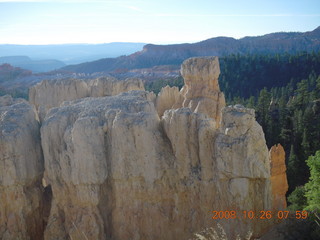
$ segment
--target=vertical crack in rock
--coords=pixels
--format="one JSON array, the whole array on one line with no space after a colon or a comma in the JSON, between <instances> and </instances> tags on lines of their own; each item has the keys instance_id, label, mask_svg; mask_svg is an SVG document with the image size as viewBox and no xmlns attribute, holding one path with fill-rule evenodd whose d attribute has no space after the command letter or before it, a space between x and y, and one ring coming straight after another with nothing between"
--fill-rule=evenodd
<instances>
[{"instance_id":1,"label":"vertical crack in rock","mask_svg":"<svg viewBox=\"0 0 320 240\"><path fill-rule=\"evenodd\" d=\"M4 240L11 239L30 239L39 240L43 239L43 234L46 222L45 216L43 214L45 204L43 196L43 188L41 184L44 169L43 162L43 156L41 150L39 124L35 119L35 115L32 106L22 99L15 100L8 96L0 97L0 196L0 239Z\"/></svg>"}]
</instances>

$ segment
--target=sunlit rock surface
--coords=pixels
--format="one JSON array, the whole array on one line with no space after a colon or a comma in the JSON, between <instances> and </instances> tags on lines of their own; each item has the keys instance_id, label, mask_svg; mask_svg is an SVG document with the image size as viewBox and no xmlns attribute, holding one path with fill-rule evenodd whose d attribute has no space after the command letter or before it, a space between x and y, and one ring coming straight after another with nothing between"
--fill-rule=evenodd
<instances>
[{"instance_id":1,"label":"sunlit rock surface","mask_svg":"<svg viewBox=\"0 0 320 240\"><path fill-rule=\"evenodd\" d=\"M100 78L89 80L88 81L76 79L66 79L50 80L45 80L30 88L29 93L29 100L35 107L39 115L39 118L41 122L44 120L45 116L49 110L54 107L59 107L63 101L67 101L79 99L87 97L96 97L111 96L115 95L132 90L144 90L143 82L139 79L133 78L126 79L121 81L111 77L100 77Z\"/></svg>"},{"instance_id":2,"label":"sunlit rock surface","mask_svg":"<svg viewBox=\"0 0 320 240\"><path fill-rule=\"evenodd\" d=\"M166 87L157 97L145 91L131 91L114 96L94 98L87 98L66 102L58 108L51 109L44 120L41 130L42 147L45 159L46 177L47 183L52 187L53 199L50 215L45 232L45 239L90 239L189 239L194 232L220 222L231 239L238 234L244 236L250 231L257 237L273 223L262 220L242 219L241 212L250 210L255 212L271 210L273 201L271 185L269 155L262 129L255 119L254 110L237 105L224 108L224 98L218 87L219 64L217 58L188 59L183 65L181 71L185 81L185 85L177 97L177 89ZM213 215L212 211L237 211L238 219L212 219ZM102 90L96 82L97 91Z\"/></svg>"},{"instance_id":3,"label":"sunlit rock surface","mask_svg":"<svg viewBox=\"0 0 320 240\"><path fill-rule=\"evenodd\" d=\"M43 189L41 183L44 168L43 163L43 157L41 149L39 125L35 118L35 114L31 105L23 100L14 100L9 96L0 97L0 239L5 240L14 240L18 239L29 240L38 240L43 239L43 233L45 225L45 214L43 198Z\"/></svg>"},{"instance_id":4,"label":"sunlit rock surface","mask_svg":"<svg viewBox=\"0 0 320 240\"><path fill-rule=\"evenodd\" d=\"M283 210L287 207L286 198L286 194L288 190L288 185L286 172L285 157L285 153L284 149L281 144L280 144L272 146L269 153L270 157L271 178L272 190L273 202L273 206L275 209L279 209Z\"/></svg>"}]
</instances>

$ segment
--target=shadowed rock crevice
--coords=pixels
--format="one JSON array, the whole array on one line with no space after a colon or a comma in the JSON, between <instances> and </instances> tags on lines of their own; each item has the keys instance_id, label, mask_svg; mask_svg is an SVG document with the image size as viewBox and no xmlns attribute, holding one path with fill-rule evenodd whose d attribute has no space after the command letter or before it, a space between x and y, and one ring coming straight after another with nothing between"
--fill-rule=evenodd
<instances>
[{"instance_id":1,"label":"shadowed rock crevice","mask_svg":"<svg viewBox=\"0 0 320 240\"><path fill-rule=\"evenodd\" d=\"M42 213L43 211L43 218L44 226L47 226L48 223L48 219L50 214L52 201L52 197L53 197L51 185L47 185L49 186L44 187L43 192L43 199L44 197L43 204L44 202L43 207Z\"/></svg>"}]
</instances>

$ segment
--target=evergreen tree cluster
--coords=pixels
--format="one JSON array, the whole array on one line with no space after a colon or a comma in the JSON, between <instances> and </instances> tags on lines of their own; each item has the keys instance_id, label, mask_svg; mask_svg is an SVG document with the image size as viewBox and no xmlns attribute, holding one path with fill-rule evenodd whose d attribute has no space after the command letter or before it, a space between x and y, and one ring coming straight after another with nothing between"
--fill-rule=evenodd
<instances>
[{"instance_id":1,"label":"evergreen tree cluster","mask_svg":"<svg viewBox=\"0 0 320 240\"><path fill-rule=\"evenodd\" d=\"M289 185L289 192L295 189L295 187L306 183L309 178L309 170L306 163L306 159L320 149L320 75L316 75L314 71L305 79L303 79L295 84L291 81L284 87L274 87L269 90L266 87L260 90L258 97L252 96L246 99L236 98L233 101L255 109L256 111L256 118L262 127L264 131L268 147L270 148L273 144L281 143L285 150L287 158L287 170Z\"/></svg>"},{"instance_id":2,"label":"evergreen tree cluster","mask_svg":"<svg viewBox=\"0 0 320 240\"><path fill-rule=\"evenodd\" d=\"M320 149L320 52L318 53L304 53L293 55L288 54L271 56L253 55L242 56L238 55L234 55L221 59L221 71L220 84L227 97L227 104L234 104L239 103L256 110L256 116L257 120L261 125L264 131L268 147L278 143L282 144L286 152L288 170L289 192L293 191L295 187L305 184L309 178L309 170L306 163L306 159Z\"/></svg>"},{"instance_id":3,"label":"evergreen tree cluster","mask_svg":"<svg viewBox=\"0 0 320 240\"><path fill-rule=\"evenodd\" d=\"M266 87L269 91L272 88L286 87L290 83L291 90L287 94L292 94L293 89L296 87L297 83L306 78L313 72L318 76L320 73L320 52L313 52L311 53L304 52L294 55L287 54L265 55L232 55L219 58L221 73L219 80L219 84L222 91L225 93L227 102L231 102L238 99L249 99L251 96L258 97L261 90Z\"/></svg>"},{"instance_id":4,"label":"evergreen tree cluster","mask_svg":"<svg viewBox=\"0 0 320 240\"><path fill-rule=\"evenodd\" d=\"M155 81L146 81L144 82L145 88L148 91L152 91L156 94L158 94L161 90L163 87L167 86L167 85L171 87L176 86L180 89L183 87L184 81L182 77L180 75L179 77L173 78L159 79Z\"/></svg>"}]
</instances>

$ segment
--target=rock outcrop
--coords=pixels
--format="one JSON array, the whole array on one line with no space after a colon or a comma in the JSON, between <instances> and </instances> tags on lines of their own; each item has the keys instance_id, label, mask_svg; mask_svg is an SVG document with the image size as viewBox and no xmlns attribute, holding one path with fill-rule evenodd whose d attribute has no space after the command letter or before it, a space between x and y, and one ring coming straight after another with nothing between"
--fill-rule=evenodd
<instances>
[{"instance_id":1,"label":"rock outcrop","mask_svg":"<svg viewBox=\"0 0 320 240\"><path fill-rule=\"evenodd\" d=\"M159 123L159 118L152 101L148 101L148 93L139 91L127 93L112 97L96 98L87 98L50 111L41 129L43 151L46 159L45 166L47 170L48 182L52 187L54 198L48 226L45 233L46 239L64 239L66 235L76 239L83 233L88 239L153 239L161 239L159 224L152 216L152 212L157 213L162 204L156 204L158 197L161 202L161 182L157 184L156 180L165 177L170 171L172 157L165 147L167 145L161 135ZM168 220L160 219L167 222L169 228ZM155 236L159 233L159 237Z\"/></svg>"},{"instance_id":2,"label":"rock outcrop","mask_svg":"<svg viewBox=\"0 0 320 240\"><path fill-rule=\"evenodd\" d=\"M91 80L88 82L89 94L90 97L97 97L112 96L117 95L123 92L127 92L133 90L145 90L144 87L142 80L137 78L129 78L125 80L119 80L115 78L111 77L103 77Z\"/></svg>"},{"instance_id":3,"label":"rock outcrop","mask_svg":"<svg viewBox=\"0 0 320 240\"><path fill-rule=\"evenodd\" d=\"M139 89L144 87L139 80L130 80L119 83L112 79L99 79L86 82L74 80L63 82L43 82L30 91L30 98L38 110L43 106L40 147L39 127L31 106L24 102L0 108L1 133L0 146L1 151L0 184L1 201L0 235L4 239L32 239L59 240L80 239L97 240L148 239L159 240L188 239L201 229L220 223L230 239L235 239L238 234L243 237L251 230L254 237L260 236L274 221L254 219L243 216L243 211L259 212L278 208L273 192L282 199L283 192L274 187L272 177L284 172L278 167L278 160L271 160L271 175L269 154L262 129L255 119L254 110L245 108L240 105L225 107L224 98L218 87L219 66L217 58L188 59L183 65L181 71L186 83L180 92L175 88L165 87L158 96ZM52 189L52 201L42 207L46 195L40 192ZM46 188L41 187L43 172L41 146L43 150ZM234 220L222 214L217 216L213 211L221 212L234 211Z\"/></svg>"},{"instance_id":4,"label":"rock outcrop","mask_svg":"<svg viewBox=\"0 0 320 240\"><path fill-rule=\"evenodd\" d=\"M184 79L185 84L180 93L182 97L180 98L181 100L175 103L174 108L185 107L190 108L193 112L206 114L209 117L215 119L218 124L219 124L221 116L221 110L225 105L225 101L224 94L220 91L218 82L218 78L220 74L220 69L218 59L217 57L207 57L205 58L191 58L184 61L181 67L181 74Z\"/></svg>"},{"instance_id":5,"label":"rock outcrop","mask_svg":"<svg viewBox=\"0 0 320 240\"><path fill-rule=\"evenodd\" d=\"M8 106L18 103L20 103L26 100L19 98L12 98L12 96L10 95L3 95L5 96L1 96L0 99L0 107Z\"/></svg>"},{"instance_id":6,"label":"rock outcrop","mask_svg":"<svg viewBox=\"0 0 320 240\"><path fill-rule=\"evenodd\" d=\"M165 110L172 109L175 103L178 102L181 97L180 93L179 92L179 88L177 87L170 87L167 85L166 87L162 88L156 99L155 105L159 116L162 117Z\"/></svg>"},{"instance_id":7,"label":"rock outcrop","mask_svg":"<svg viewBox=\"0 0 320 240\"><path fill-rule=\"evenodd\" d=\"M258 211L272 208L269 155L261 126L255 121L254 110L236 106L227 107L220 111L224 104L223 94L219 90L217 80L219 73L217 58L189 59L184 65L182 72L187 82L179 96L177 89L168 87L162 90L154 104L154 95L144 91L132 91L115 96L95 98L87 98L66 102L59 107L50 110L41 128L42 145L44 154L47 182L52 188L54 198L45 234L45 239L78 239L83 236L88 239L188 239L194 232L219 221L231 238L239 234L244 237L250 229L257 237L270 225L264 221L240 218L242 211ZM235 210L240 216L236 219L212 219L212 211L230 211ZM174 109L183 96L182 106L188 107Z\"/></svg>"},{"instance_id":8,"label":"rock outcrop","mask_svg":"<svg viewBox=\"0 0 320 240\"><path fill-rule=\"evenodd\" d=\"M68 103L61 107L53 109L49 112L41 129L42 143L45 159L48 182L52 187L54 198L48 225L45 234L45 239L65 239L70 235L73 239L83 235L88 239L187 239L194 232L213 223L211 211L235 210L239 212L250 209L259 210L269 209L271 205L270 176L269 171L268 152L261 127L255 122L253 110L231 107L225 109L222 116L222 128L217 130L215 120L203 114L194 113L188 108L167 110L160 121L152 100L148 100L148 93L141 91L133 91L116 96L100 98L88 98ZM235 220L232 222L216 219L221 222L231 237L238 233L245 235L249 229L258 235L266 225L265 222Z\"/></svg>"},{"instance_id":9,"label":"rock outcrop","mask_svg":"<svg viewBox=\"0 0 320 240\"><path fill-rule=\"evenodd\" d=\"M271 147L269 154L270 161L271 175L272 194L273 198L273 208L276 209L282 210L286 208L287 207L286 198L286 194L288 190L288 185L286 173L285 156L285 152L281 144L279 144Z\"/></svg>"},{"instance_id":10,"label":"rock outcrop","mask_svg":"<svg viewBox=\"0 0 320 240\"><path fill-rule=\"evenodd\" d=\"M42 122L48 110L54 107L59 107L63 101L67 101L79 99L87 97L96 97L111 96L115 95L132 90L144 90L143 82L139 79L134 78L130 78L125 80L118 80L112 77L102 77L96 79L88 80L70 79L46 80L43 81L30 88L29 93L29 101L35 106L38 113L40 121Z\"/></svg>"},{"instance_id":11,"label":"rock outcrop","mask_svg":"<svg viewBox=\"0 0 320 240\"><path fill-rule=\"evenodd\" d=\"M29 89L29 99L30 103L34 105L38 113L41 123L45 117L45 116L49 109L60 106L61 103L65 101L78 99L81 98L88 97L89 93L88 92L88 88L87 83L81 80L75 79L60 79L56 80L45 80L37 84Z\"/></svg>"},{"instance_id":12,"label":"rock outcrop","mask_svg":"<svg viewBox=\"0 0 320 240\"><path fill-rule=\"evenodd\" d=\"M5 240L21 239L22 240L42 240L45 224L43 202L43 189L41 183L44 168L43 163L43 157L41 149L39 125L35 118L35 114L31 105L22 100L14 100L8 96L0 97L0 239Z\"/></svg>"}]
</instances>

